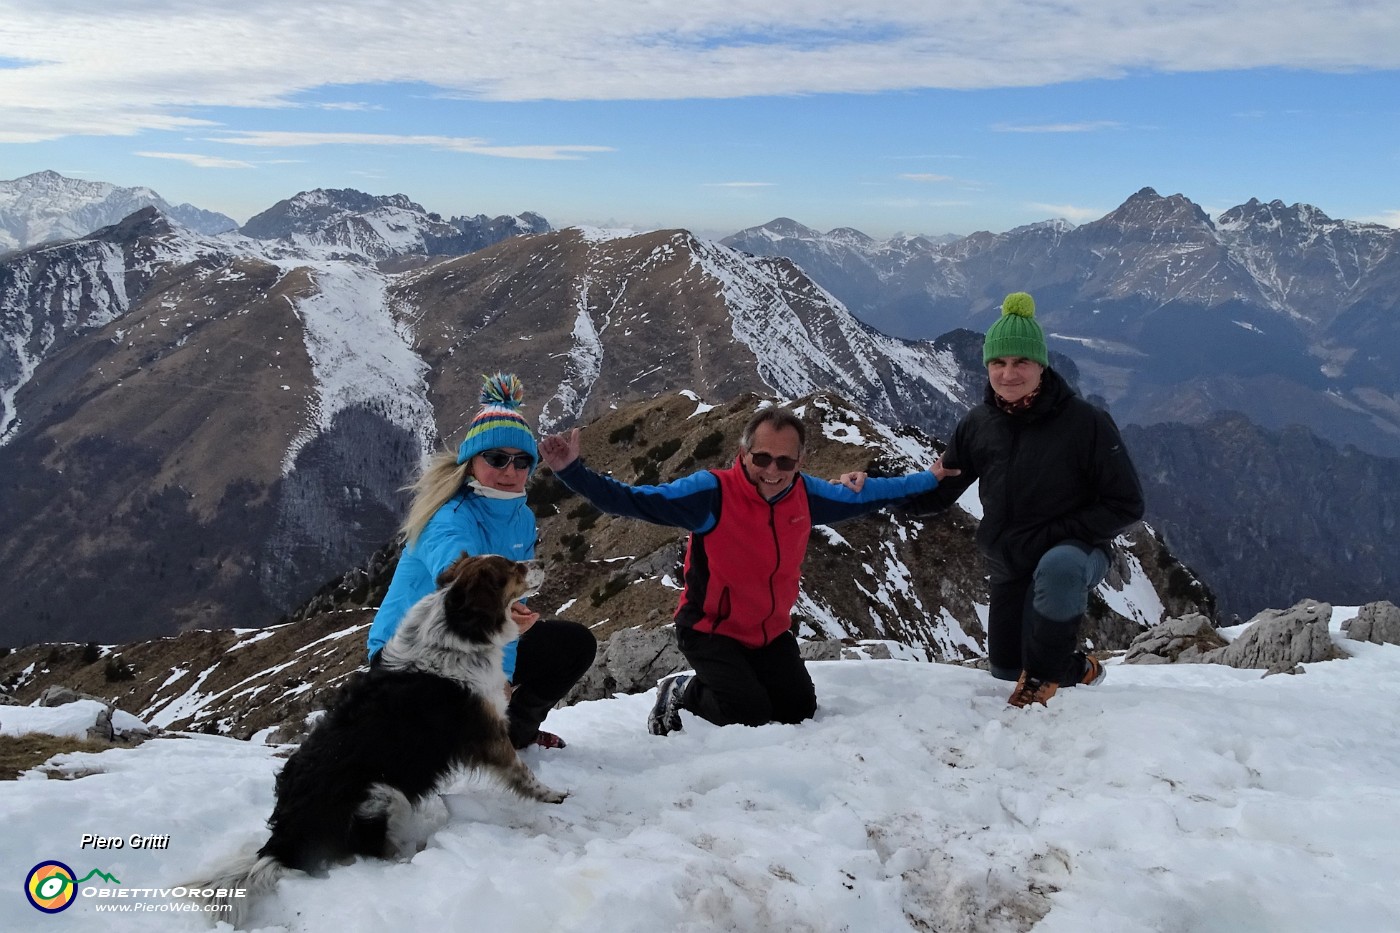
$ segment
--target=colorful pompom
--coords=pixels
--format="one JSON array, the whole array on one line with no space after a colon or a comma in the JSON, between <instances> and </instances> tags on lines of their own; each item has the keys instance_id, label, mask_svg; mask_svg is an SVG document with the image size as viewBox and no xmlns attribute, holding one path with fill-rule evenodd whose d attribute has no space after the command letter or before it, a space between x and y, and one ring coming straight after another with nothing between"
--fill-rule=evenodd
<instances>
[{"instance_id":1,"label":"colorful pompom","mask_svg":"<svg viewBox=\"0 0 1400 933\"><path fill-rule=\"evenodd\" d=\"M492 376L483 375L483 386L480 398L482 404L495 404L514 410L519 409L523 401L523 384L514 373L498 373Z\"/></svg>"}]
</instances>

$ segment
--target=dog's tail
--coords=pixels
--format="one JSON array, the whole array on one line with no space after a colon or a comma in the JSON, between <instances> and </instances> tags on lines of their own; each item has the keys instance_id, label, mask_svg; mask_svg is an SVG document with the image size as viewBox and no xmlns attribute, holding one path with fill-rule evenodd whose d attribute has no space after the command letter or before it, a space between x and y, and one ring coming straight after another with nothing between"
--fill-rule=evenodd
<instances>
[{"instance_id":1,"label":"dog's tail","mask_svg":"<svg viewBox=\"0 0 1400 933\"><path fill-rule=\"evenodd\" d=\"M188 899L203 906L212 921L227 921L236 929L244 928L254 902L272 892L281 878L301 872L285 866L274 857L256 852L249 852L229 860L210 872L209 877L183 885Z\"/></svg>"}]
</instances>

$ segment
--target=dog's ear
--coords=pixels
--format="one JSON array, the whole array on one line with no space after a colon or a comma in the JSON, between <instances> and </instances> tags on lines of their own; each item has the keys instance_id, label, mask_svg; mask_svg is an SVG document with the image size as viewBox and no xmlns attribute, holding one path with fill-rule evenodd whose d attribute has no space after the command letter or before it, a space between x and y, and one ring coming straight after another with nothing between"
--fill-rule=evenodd
<instances>
[{"instance_id":1,"label":"dog's ear","mask_svg":"<svg viewBox=\"0 0 1400 933\"><path fill-rule=\"evenodd\" d=\"M505 597L513 590L513 582L515 563L504 557L495 557L478 569L480 585L488 589L498 602L504 599L506 604L514 600Z\"/></svg>"},{"instance_id":2,"label":"dog's ear","mask_svg":"<svg viewBox=\"0 0 1400 933\"><path fill-rule=\"evenodd\" d=\"M522 598L531 593L532 589L531 582L532 564L525 562L517 562L510 567L509 578L509 587L512 593L518 594L515 598Z\"/></svg>"},{"instance_id":3,"label":"dog's ear","mask_svg":"<svg viewBox=\"0 0 1400 933\"><path fill-rule=\"evenodd\" d=\"M467 604L468 591L463 587L454 583L446 587L443 597L443 606L445 611L449 613L457 612L464 608Z\"/></svg>"},{"instance_id":4,"label":"dog's ear","mask_svg":"<svg viewBox=\"0 0 1400 933\"><path fill-rule=\"evenodd\" d=\"M467 551L463 550L459 557L441 571L435 581L436 587L440 589L449 585L456 580L462 571L464 564L470 557Z\"/></svg>"}]
</instances>

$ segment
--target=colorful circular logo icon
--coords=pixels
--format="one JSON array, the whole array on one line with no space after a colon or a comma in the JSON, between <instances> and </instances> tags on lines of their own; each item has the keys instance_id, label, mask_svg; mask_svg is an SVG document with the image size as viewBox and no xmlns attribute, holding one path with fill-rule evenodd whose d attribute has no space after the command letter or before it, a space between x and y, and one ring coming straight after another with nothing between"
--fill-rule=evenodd
<instances>
[{"instance_id":1,"label":"colorful circular logo icon","mask_svg":"<svg viewBox=\"0 0 1400 933\"><path fill-rule=\"evenodd\" d=\"M50 860L37 864L29 873L25 882L25 892L29 901L37 910L47 913L56 913L68 908L77 897L75 874L71 868L62 862Z\"/></svg>"}]
</instances>

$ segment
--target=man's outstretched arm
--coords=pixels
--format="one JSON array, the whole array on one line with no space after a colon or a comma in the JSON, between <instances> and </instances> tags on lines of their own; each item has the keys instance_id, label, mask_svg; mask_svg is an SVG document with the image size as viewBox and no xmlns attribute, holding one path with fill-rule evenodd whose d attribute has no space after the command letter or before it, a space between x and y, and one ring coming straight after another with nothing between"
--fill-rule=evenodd
<instances>
[{"instance_id":1,"label":"man's outstretched arm","mask_svg":"<svg viewBox=\"0 0 1400 933\"><path fill-rule=\"evenodd\" d=\"M575 428L565 433L546 436L538 442L542 458L564 485L604 512L703 533L711 529L716 521L719 497L719 480L709 471L701 471L666 484L633 486L595 472L586 466L580 456L579 430Z\"/></svg>"}]
</instances>

